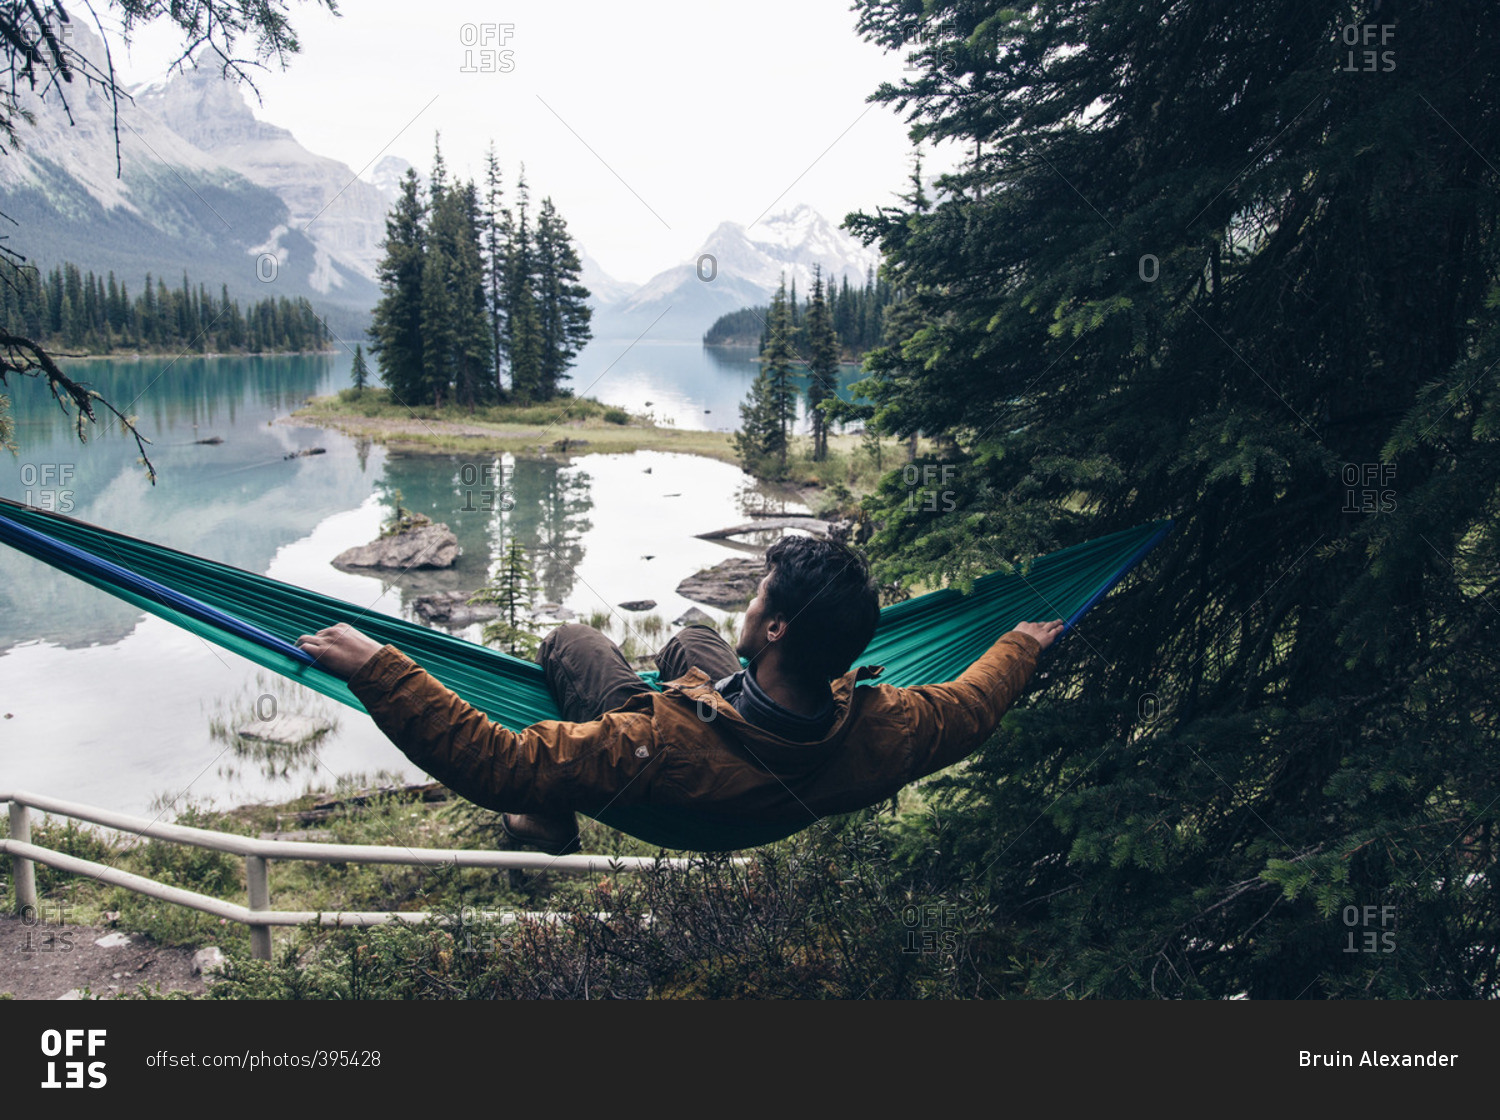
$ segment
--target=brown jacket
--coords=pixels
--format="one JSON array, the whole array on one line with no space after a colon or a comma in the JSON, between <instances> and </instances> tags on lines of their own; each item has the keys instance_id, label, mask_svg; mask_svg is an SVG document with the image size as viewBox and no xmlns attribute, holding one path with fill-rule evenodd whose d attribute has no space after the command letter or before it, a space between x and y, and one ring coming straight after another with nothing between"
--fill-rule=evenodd
<instances>
[{"instance_id":1,"label":"brown jacket","mask_svg":"<svg viewBox=\"0 0 1500 1120\"><path fill-rule=\"evenodd\" d=\"M1029 636L1012 630L953 682L905 688L880 684L855 688L856 682L878 676L880 667L859 667L832 683L837 719L826 737L814 743L793 743L748 724L697 669L588 723L542 721L516 733L490 720L392 646L384 646L348 683L385 734L416 764L469 800L491 809L522 813L573 809L659 846L717 852L755 846L785 837L828 815L849 812L889 798L905 785L966 757L986 739L1031 677L1041 647Z\"/></svg>"}]
</instances>

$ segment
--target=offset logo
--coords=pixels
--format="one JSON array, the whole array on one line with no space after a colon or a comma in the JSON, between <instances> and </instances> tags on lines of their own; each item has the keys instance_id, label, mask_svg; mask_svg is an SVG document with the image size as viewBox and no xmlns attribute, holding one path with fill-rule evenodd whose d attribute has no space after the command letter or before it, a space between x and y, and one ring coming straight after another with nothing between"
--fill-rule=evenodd
<instances>
[{"instance_id":1,"label":"offset logo","mask_svg":"<svg viewBox=\"0 0 1500 1120\"><path fill-rule=\"evenodd\" d=\"M464 62L459 68L462 73L511 73L515 68L515 49L506 47L515 33L514 23L466 22L459 28L459 39L464 48Z\"/></svg>"},{"instance_id":2,"label":"offset logo","mask_svg":"<svg viewBox=\"0 0 1500 1120\"><path fill-rule=\"evenodd\" d=\"M85 1061L96 1057L106 1044L106 1030L101 1028L88 1030L72 1029L61 1031L50 1029L42 1031L40 1043L42 1053L48 1060L46 1064L46 1077L41 1083L41 1088L103 1088L107 1083L104 1060Z\"/></svg>"}]
</instances>

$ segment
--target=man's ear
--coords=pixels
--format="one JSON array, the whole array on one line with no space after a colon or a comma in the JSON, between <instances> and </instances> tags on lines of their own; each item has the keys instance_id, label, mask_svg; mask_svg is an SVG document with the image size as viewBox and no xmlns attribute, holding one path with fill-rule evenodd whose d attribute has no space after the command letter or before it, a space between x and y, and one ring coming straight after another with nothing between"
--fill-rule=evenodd
<instances>
[{"instance_id":1,"label":"man's ear","mask_svg":"<svg viewBox=\"0 0 1500 1120\"><path fill-rule=\"evenodd\" d=\"M772 641L778 641L785 637L790 623L783 615L775 614L767 624L767 640Z\"/></svg>"}]
</instances>

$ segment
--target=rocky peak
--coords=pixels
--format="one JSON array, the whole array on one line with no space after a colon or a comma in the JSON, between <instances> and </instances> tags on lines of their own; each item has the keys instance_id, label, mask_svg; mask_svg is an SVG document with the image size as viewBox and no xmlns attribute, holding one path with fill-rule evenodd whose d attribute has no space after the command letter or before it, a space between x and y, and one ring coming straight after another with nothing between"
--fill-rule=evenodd
<instances>
[{"instance_id":1,"label":"rocky peak","mask_svg":"<svg viewBox=\"0 0 1500 1120\"><path fill-rule=\"evenodd\" d=\"M241 85L223 77L218 69L211 66L197 66L173 75L169 80L142 88L134 94L137 104L150 109L176 133L202 150L212 152L243 145L293 139L290 131L257 119Z\"/></svg>"}]
</instances>

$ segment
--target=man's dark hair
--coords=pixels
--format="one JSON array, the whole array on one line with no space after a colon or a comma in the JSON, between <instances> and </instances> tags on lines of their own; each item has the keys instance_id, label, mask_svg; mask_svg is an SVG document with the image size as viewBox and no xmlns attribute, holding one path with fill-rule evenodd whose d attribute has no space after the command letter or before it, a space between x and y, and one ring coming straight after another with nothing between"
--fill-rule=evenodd
<instances>
[{"instance_id":1,"label":"man's dark hair","mask_svg":"<svg viewBox=\"0 0 1500 1120\"><path fill-rule=\"evenodd\" d=\"M781 614L789 623L783 646L789 669L800 676L825 680L843 675L871 641L879 619L879 595L871 580L867 562L858 552L843 543L800 536L780 538L765 552L769 578L766 588L766 607L772 614Z\"/></svg>"}]
</instances>

